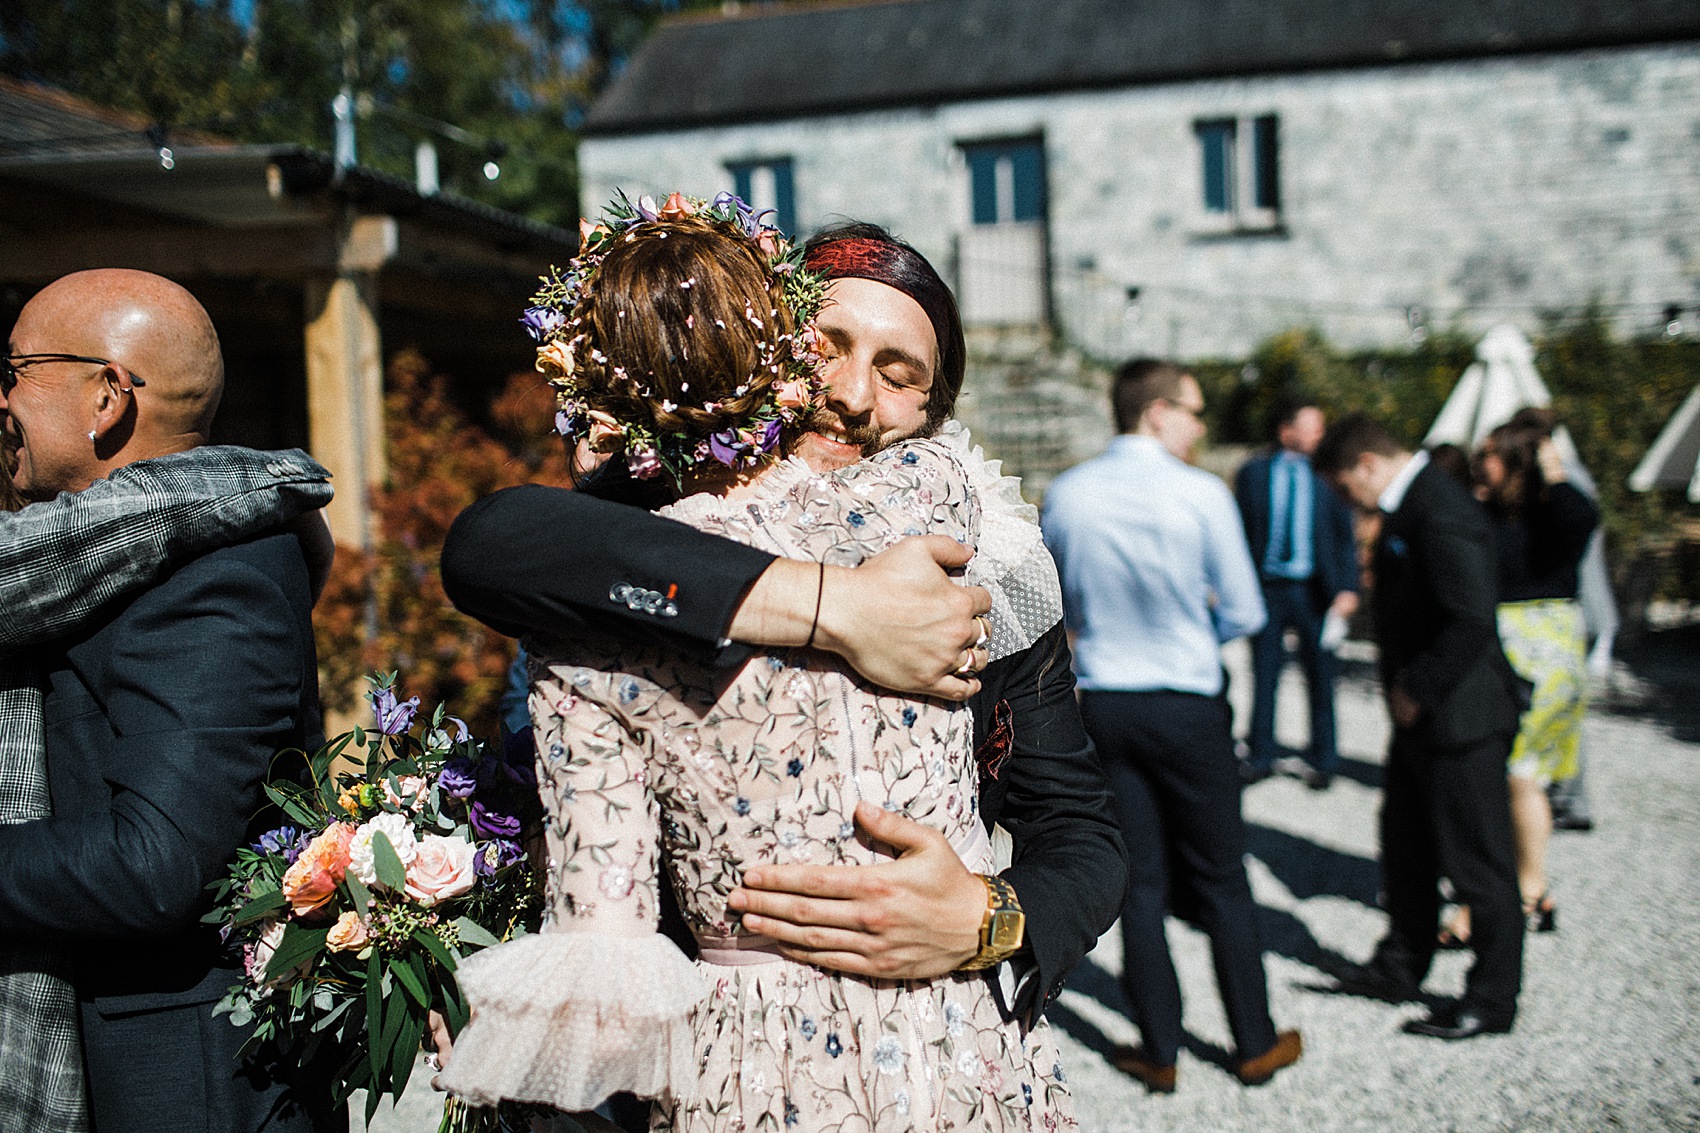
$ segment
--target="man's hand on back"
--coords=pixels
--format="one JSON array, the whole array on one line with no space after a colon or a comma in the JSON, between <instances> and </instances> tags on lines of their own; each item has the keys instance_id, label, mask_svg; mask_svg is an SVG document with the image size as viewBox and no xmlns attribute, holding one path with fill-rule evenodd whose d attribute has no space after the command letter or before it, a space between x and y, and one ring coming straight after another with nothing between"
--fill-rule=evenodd
<instances>
[{"instance_id":1,"label":"man's hand on back","mask_svg":"<svg viewBox=\"0 0 1700 1133\"><path fill-rule=\"evenodd\" d=\"M956 675L981 632L975 617L990 611L990 595L983 588L962 586L950 580L944 570L966 566L972 550L940 535L907 538L853 570L828 570L815 644L838 654L871 683L896 691L963 701L980 689L979 680ZM974 649L973 668L984 669L988 659L984 649Z\"/></svg>"},{"instance_id":2,"label":"man's hand on back","mask_svg":"<svg viewBox=\"0 0 1700 1133\"><path fill-rule=\"evenodd\" d=\"M760 865L745 872L743 886L730 894L729 908L742 913L745 930L777 938L783 953L792 959L841 972L885 979L929 979L957 969L979 951L979 931L988 904L985 884L968 870L940 832L864 801L857 805L856 825L875 842L895 850L897 859L870 866Z\"/></svg>"}]
</instances>

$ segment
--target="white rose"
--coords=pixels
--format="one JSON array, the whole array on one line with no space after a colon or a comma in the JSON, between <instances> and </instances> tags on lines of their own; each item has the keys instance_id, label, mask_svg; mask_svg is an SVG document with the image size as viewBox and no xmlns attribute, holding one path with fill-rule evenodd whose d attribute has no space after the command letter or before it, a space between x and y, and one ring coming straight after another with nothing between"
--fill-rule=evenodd
<instances>
[{"instance_id":1,"label":"white rose","mask_svg":"<svg viewBox=\"0 0 1700 1133\"><path fill-rule=\"evenodd\" d=\"M368 888L379 886L372 846L373 835L380 832L385 835L404 868L412 862L417 855L418 845L410 819L403 814L384 812L358 827L349 844L350 870Z\"/></svg>"}]
</instances>

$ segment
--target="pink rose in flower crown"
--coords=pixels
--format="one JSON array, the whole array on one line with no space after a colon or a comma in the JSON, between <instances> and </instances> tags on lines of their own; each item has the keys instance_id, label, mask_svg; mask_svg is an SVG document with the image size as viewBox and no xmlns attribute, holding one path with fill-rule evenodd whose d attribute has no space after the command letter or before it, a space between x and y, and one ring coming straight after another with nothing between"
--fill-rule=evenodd
<instances>
[{"instance_id":1,"label":"pink rose in flower crown","mask_svg":"<svg viewBox=\"0 0 1700 1133\"><path fill-rule=\"evenodd\" d=\"M627 463L630 474L637 479L651 479L660 475L663 469L659 451L654 446L646 446L627 452Z\"/></svg>"},{"instance_id":2,"label":"pink rose in flower crown","mask_svg":"<svg viewBox=\"0 0 1700 1133\"><path fill-rule=\"evenodd\" d=\"M326 947L332 952L347 951L357 951L365 947L370 941L370 933L365 923L358 914L349 911L341 914L336 922L329 931L326 940Z\"/></svg>"},{"instance_id":3,"label":"pink rose in flower crown","mask_svg":"<svg viewBox=\"0 0 1700 1133\"><path fill-rule=\"evenodd\" d=\"M781 408L796 409L809 405L812 399L809 383L801 378L792 378L776 383L774 387L777 403Z\"/></svg>"},{"instance_id":4,"label":"pink rose in flower crown","mask_svg":"<svg viewBox=\"0 0 1700 1133\"><path fill-rule=\"evenodd\" d=\"M609 452L618 447L616 442L622 439L623 435L618 420L611 415L601 410L591 410L586 415L591 424L587 440L591 449L597 452Z\"/></svg>"},{"instance_id":5,"label":"pink rose in flower crown","mask_svg":"<svg viewBox=\"0 0 1700 1133\"><path fill-rule=\"evenodd\" d=\"M396 777L396 787L387 779L383 783L384 796L391 805L404 810L410 810L416 813L422 810L428 801L429 792L426 780L419 776L408 775Z\"/></svg>"},{"instance_id":6,"label":"pink rose in flower crown","mask_svg":"<svg viewBox=\"0 0 1700 1133\"><path fill-rule=\"evenodd\" d=\"M690 217L695 215L695 209L680 192L675 191L666 200L657 213L659 219L666 221L675 221Z\"/></svg>"},{"instance_id":7,"label":"pink rose in flower crown","mask_svg":"<svg viewBox=\"0 0 1700 1133\"><path fill-rule=\"evenodd\" d=\"M428 906L459 896L469 891L476 882L475 847L465 839L428 834L419 842L417 854L406 870L406 892L422 905Z\"/></svg>"},{"instance_id":8,"label":"pink rose in flower crown","mask_svg":"<svg viewBox=\"0 0 1700 1133\"><path fill-rule=\"evenodd\" d=\"M349 865L349 844L355 829L347 823L338 822L314 839L285 873L282 882L282 891L295 916L305 917L317 911L330 902Z\"/></svg>"},{"instance_id":9,"label":"pink rose in flower crown","mask_svg":"<svg viewBox=\"0 0 1700 1133\"><path fill-rule=\"evenodd\" d=\"M770 258L779 255L781 236L777 230L770 228L763 228L753 239L764 255Z\"/></svg>"}]
</instances>

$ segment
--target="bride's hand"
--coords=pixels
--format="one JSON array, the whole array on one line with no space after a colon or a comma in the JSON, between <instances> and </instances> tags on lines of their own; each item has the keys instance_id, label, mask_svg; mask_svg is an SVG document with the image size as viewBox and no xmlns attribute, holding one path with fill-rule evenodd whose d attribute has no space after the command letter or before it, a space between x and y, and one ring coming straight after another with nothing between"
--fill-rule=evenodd
<instances>
[{"instance_id":1,"label":"bride's hand","mask_svg":"<svg viewBox=\"0 0 1700 1133\"><path fill-rule=\"evenodd\" d=\"M863 801L856 806L856 825L877 843L883 843L897 852L896 860L869 866L760 865L744 873L743 886L729 895L730 908L744 913L743 925L748 931L774 937L787 957L833 970L884 979L929 979L957 969L979 951L979 930L988 904L985 884L965 868L954 849L938 831Z\"/></svg>"},{"instance_id":2,"label":"bride's hand","mask_svg":"<svg viewBox=\"0 0 1700 1133\"><path fill-rule=\"evenodd\" d=\"M976 672L985 667L988 655L975 647L982 629L974 619L990 610L990 596L983 588L962 586L950 580L945 571L965 566L973 551L944 536L917 536L903 540L854 569L828 569L821 599L816 644L842 656L859 673L877 685L894 691L961 701L979 691L979 680L960 675L972 650L971 668Z\"/></svg>"},{"instance_id":3,"label":"bride's hand","mask_svg":"<svg viewBox=\"0 0 1700 1133\"><path fill-rule=\"evenodd\" d=\"M434 1069L440 1071L446 1069L452 1052L453 1042L445 1017L438 1010L430 1009L427 1016L427 1034L430 1045L428 1049L427 1065L435 1064ZM436 1084L433 1077L432 1087L440 1089Z\"/></svg>"}]
</instances>

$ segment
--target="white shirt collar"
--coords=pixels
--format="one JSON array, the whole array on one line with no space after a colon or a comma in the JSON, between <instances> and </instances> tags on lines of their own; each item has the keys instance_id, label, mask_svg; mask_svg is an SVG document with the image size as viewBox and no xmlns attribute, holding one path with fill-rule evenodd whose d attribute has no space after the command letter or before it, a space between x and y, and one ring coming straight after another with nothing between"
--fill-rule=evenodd
<instances>
[{"instance_id":1,"label":"white shirt collar","mask_svg":"<svg viewBox=\"0 0 1700 1133\"><path fill-rule=\"evenodd\" d=\"M1383 513L1392 514L1398 510L1412 482L1429 462L1429 453L1420 450L1413 454L1405 466L1394 478L1378 499L1378 506Z\"/></svg>"}]
</instances>

